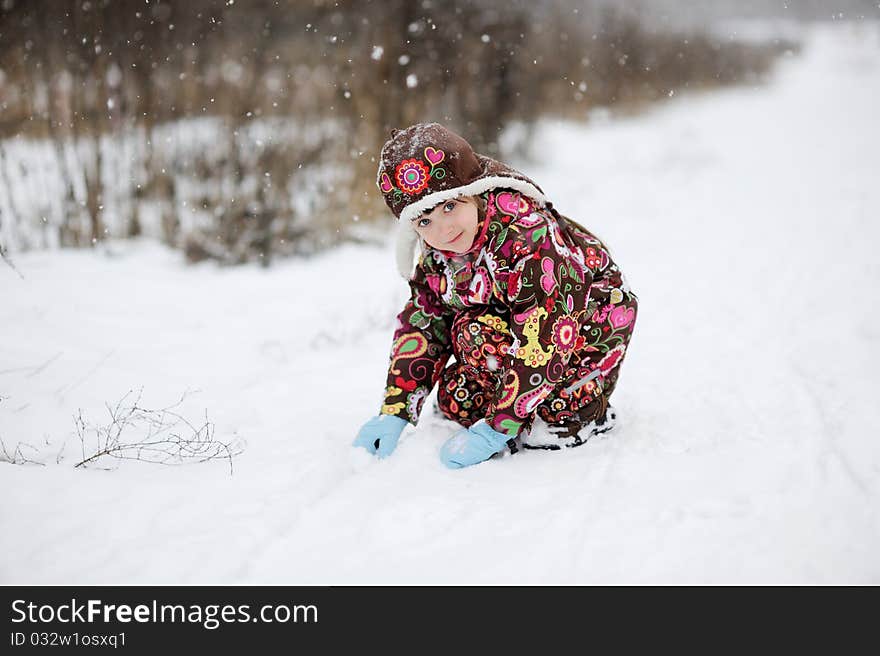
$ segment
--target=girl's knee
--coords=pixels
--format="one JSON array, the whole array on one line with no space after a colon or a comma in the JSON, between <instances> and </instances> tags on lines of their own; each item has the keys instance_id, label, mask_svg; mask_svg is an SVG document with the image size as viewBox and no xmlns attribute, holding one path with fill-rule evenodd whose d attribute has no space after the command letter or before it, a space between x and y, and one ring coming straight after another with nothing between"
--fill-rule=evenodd
<instances>
[{"instance_id":1,"label":"girl's knee","mask_svg":"<svg viewBox=\"0 0 880 656\"><path fill-rule=\"evenodd\" d=\"M460 362L465 363L477 368L493 371L500 369L501 360L512 342L511 336L507 328L507 322L500 317L488 314L463 313L454 323L452 333L453 350L456 357Z\"/></svg>"},{"instance_id":2,"label":"girl's knee","mask_svg":"<svg viewBox=\"0 0 880 656\"><path fill-rule=\"evenodd\" d=\"M475 368L464 364L455 364L445 370L442 376L438 389L438 407L444 416L467 427L473 424L484 416L488 400L487 393L487 387L489 383L481 372Z\"/></svg>"}]
</instances>

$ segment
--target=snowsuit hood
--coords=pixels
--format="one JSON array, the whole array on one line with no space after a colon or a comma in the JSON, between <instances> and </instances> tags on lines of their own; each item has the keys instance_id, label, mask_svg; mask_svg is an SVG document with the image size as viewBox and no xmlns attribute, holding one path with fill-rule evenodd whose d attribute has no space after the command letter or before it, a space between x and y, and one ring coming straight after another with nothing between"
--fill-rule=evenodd
<instances>
[{"instance_id":1,"label":"snowsuit hood","mask_svg":"<svg viewBox=\"0 0 880 656\"><path fill-rule=\"evenodd\" d=\"M377 174L377 184L387 205L398 220L396 254L398 269L404 278L411 278L414 266L414 251L419 238L411 221L440 203L453 198L477 195L497 187L516 190L528 196L541 206L545 205L545 197L539 186L524 174L501 162L476 152L464 138L438 123L419 123L402 130L396 128L382 147Z\"/></svg>"}]
</instances>

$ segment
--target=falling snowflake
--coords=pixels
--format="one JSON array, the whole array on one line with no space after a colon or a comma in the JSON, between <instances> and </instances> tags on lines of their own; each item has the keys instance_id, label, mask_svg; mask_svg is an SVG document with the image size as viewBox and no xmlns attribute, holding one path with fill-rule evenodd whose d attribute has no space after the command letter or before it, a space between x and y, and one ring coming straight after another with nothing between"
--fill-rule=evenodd
<instances>
[{"instance_id":1,"label":"falling snowflake","mask_svg":"<svg viewBox=\"0 0 880 656\"><path fill-rule=\"evenodd\" d=\"M411 73L406 77L406 83L408 88L415 88L418 84L418 79L416 75Z\"/></svg>"},{"instance_id":2,"label":"falling snowflake","mask_svg":"<svg viewBox=\"0 0 880 656\"><path fill-rule=\"evenodd\" d=\"M371 60L377 61L382 58L385 49L381 46L376 45L373 48L371 55Z\"/></svg>"}]
</instances>

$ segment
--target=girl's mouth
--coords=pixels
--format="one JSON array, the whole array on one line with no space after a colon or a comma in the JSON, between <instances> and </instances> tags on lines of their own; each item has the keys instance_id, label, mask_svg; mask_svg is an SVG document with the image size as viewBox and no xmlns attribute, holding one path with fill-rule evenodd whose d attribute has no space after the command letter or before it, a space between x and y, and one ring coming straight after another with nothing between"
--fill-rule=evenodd
<instances>
[{"instance_id":1,"label":"girl's mouth","mask_svg":"<svg viewBox=\"0 0 880 656\"><path fill-rule=\"evenodd\" d=\"M447 243L452 244L454 243L462 237L463 233L463 231L462 231L454 238L448 241L450 242Z\"/></svg>"}]
</instances>

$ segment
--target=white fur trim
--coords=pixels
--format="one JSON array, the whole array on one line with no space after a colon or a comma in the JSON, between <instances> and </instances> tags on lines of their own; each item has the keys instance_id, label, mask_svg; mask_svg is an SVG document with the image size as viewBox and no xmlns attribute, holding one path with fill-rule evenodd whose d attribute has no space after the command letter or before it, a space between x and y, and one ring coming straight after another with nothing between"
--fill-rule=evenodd
<instances>
[{"instance_id":1,"label":"white fur trim","mask_svg":"<svg viewBox=\"0 0 880 656\"><path fill-rule=\"evenodd\" d=\"M409 222L427 210L446 200L463 196L475 196L496 187L510 188L520 192L535 200L541 205L545 205L545 197L533 184L517 178L502 176L487 176L476 180L466 185L436 192L428 195L416 202L406 206L401 213L399 220Z\"/></svg>"},{"instance_id":2,"label":"white fur trim","mask_svg":"<svg viewBox=\"0 0 880 656\"><path fill-rule=\"evenodd\" d=\"M407 280L411 279L415 265L415 248L418 243L418 235L415 230L412 220L443 201L464 196L475 196L494 188L509 188L521 192L543 206L546 201L545 196L533 185L520 179L503 176L487 176L466 185L432 193L416 202L405 207L399 218L396 239L395 252L398 271Z\"/></svg>"},{"instance_id":3,"label":"white fur trim","mask_svg":"<svg viewBox=\"0 0 880 656\"><path fill-rule=\"evenodd\" d=\"M407 280L411 279L413 273L415 268L415 250L420 238L411 224L399 222L396 231L395 256L397 269L401 276Z\"/></svg>"}]
</instances>

